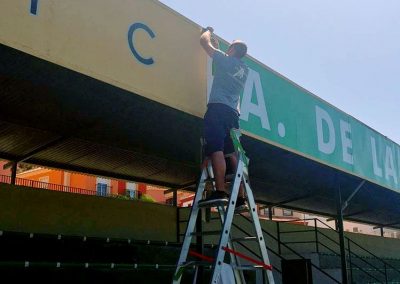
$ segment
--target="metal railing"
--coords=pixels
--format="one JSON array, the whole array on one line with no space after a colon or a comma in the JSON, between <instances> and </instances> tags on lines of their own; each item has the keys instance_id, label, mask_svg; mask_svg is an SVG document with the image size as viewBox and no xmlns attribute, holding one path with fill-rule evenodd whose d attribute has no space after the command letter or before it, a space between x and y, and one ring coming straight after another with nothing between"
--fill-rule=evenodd
<instances>
[{"instance_id":1,"label":"metal railing","mask_svg":"<svg viewBox=\"0 0 400 284\"><path fill-rule=\"evenodd\" d=\"M278 244L278 251L272 249L272 244L266 241L266 246L268 251L270 252L282 261L287 259L282 255L281 250L281 246L285 247L288 250L300 259L307 259L292 248L287 245L279 241L279 235L275 236L262 228L263 234L271 239ZM186 220L182 220L180 211L185 209L190 211L190 207L177 207L177 242L181 242L181 238L185 234L180 232L180 224L189 222ZM311 262L311 266L318 271L324 276L329 279L335 283L342 283L319 267ZM249 247L242 242L237 242L240 246L250 253L256 257L260 259L262 258L259 254ZM232 227L238 230L247 236L252 236L248 232L239 226L233 221ZM251 223L253 221L249 218L242 214L238 214L246 221ZM280 269L275 266L274 265L273 270L277 272L281 275L282 273L281 269ZM210 218L210 220L220 220L219 216L214 218Z\"/></svg>"},{"instance_id":2,"label":"metal railing","mask_svg":"<svg viewBox=\"0 0 400 284\"><path fill-rule=\"evenodd\" d=\"M282 231L280 227L280 223L288 223L292 221L282 221L276 223L278 244L278 250L281 254L281 245L285 245L302 244L313 244L316 253L321 253L321 248L331 253L336 256L340 257L340 252L339 233L333 228L317 218L310 218L303 221L313 221L314 223L312 229L298 230ZM359 271L363 272L369 278L380 283L389 283L391 279L390 279L388 274L389 270L400 276L400 270L395 267L349 238L345 236L345 242L347 243L347 247L345 247L347 261L348 265L347 267L351 283L354 283L353 271L355 268ZM312 233L312 237L311 240L301 241L282 241L282 235L293 234L297 234L304 233ZM320 230L318 226L319 224L323 225L328 230L333 233L337 240ZM371 259L382 265L381 267L371 263ZM355 251L362 251L365 256L358 255ZM374 275L370 272L377 272ZM358 264L354 263L357 259ZM362 264L365 267L361 267ZM368 257L370 261L367 260Z\"/></svg>"},{"instance_id":3,"label":"metal railing","mask_svg":"<svg viewBox=\"0 0 400 284\"><path fill-rule=\"evenodd\" d=\"M41 190L51 190L70 193L86 195L99 196L117 198L125 198L125 195L113 194L111 192L112 187L108 185L106 191L99 192L95 189L91 190L80 188L51 183L44 182L20 178L16 178L15 185L38 189ZM11 184L11 176L4 175L0 175L0 183ZM134 198L139 198L136 190Z\"/></svg>"},{"instance_id":4,"label":"metal railing","mask_svg":"<svg viewBox=\"0 0 400 284\"><path fill-rule=\"evenodd\" d=\"M281 246L285 247L288 250L300 259L301 259L305 260L306 258L292 248L290 247L286 244L281 242L280 240L280 236L281 235L277 234L277 237L262 228L262 230L263 234L268 236L271 239L278 243L278 252L272 251L274 250L269 249L272 253L282 260L286 259L282 256L281 250ZM311 262L311 266L318 271L323 275L328 278L332 281L339 284L342 283L318 266ZM242 214L239 215L249 222L252 222L252 220ZM279 223L278 221L277 224Z\"/></svg>"}]
</instances>

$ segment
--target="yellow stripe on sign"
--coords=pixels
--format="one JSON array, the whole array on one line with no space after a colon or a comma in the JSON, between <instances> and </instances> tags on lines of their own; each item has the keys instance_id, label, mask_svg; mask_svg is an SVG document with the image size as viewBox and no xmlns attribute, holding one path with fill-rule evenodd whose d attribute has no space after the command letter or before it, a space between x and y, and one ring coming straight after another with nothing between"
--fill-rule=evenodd
<instances>
[{"instance_id":1,"label":"yellow stripe on sign","mask_svg":"<svg viewBox=\"0 0 400 284\"><path fill-rule=\"evenodd\" d=\"M150 0L70 0L66 1L56 0L1 0L0 5L0 43L4 44L49 61L74 70L185 112L201 117L206 109L206 55L199 45L200 28L158 2Z\"/></svg>"}]
</instances>

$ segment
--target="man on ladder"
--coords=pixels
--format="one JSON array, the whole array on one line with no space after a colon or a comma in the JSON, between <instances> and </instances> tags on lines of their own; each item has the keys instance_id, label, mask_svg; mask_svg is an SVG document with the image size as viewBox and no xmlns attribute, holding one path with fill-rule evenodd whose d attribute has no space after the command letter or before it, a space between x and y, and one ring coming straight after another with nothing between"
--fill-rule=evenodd
<instances>
[{"instance_id":1,"label":"man on ladder","mask_svg":"<svg viewBox=\"0 0 400 284\"><path fill-rule=\"evenodd\" d=\"M216 202L228 202L229 196L225 190L225 180L226 168L225 155L230 154L231 166L234 170L237 166L238 158L235 152L232 140L230 136L230 130L233 128L239 129L239 97L244 88L248 73L248 69L241 59L247 54L247 47L245 43L239 40L235 40L229 47L226 53L222 52L219 48L218 41L212 36L213 28L207 27L203 32L200 39L200 43L208 55L212 58L216 69L204 121L205 155L211 159L215 177L215 184L216 190L207 198L198 203L203 205ZM243 186L241 186L236 205L238 211L246 210L248 207L245 200Z\"/></svg>"},{"instance_id":2,"label":"man on ladder","mask_svg":"<svg viewBox=\"0 0 400 284\"><path fill-rule=\"evenodd\" d=\"M257 212L253 194L249 184L248 167L249 160L246 156L239 140L240 135L239 126L239 95L243 90L249 69L241 60L247 52L247 46L241 41L235 41L230 45L226 54L218 49L218 44L212 37L213 28L207 28L202 34L200 42L207 53L213 58L216 70L207 110L204 118L205 124L205 151L207 157L198 183L179 258L173 280L173 284L180 284L184 271L191 265L204 266L204 264L187 260L189 255L208 261L213 262L210 283L215 284L220 284L227 275L229 283L246 284L242 270L254 270L258 272L262 269L267 270L268 283L275 284L274 279L262 230ZM216 257L212 258L190 250L192 238L199 235L220 235L218 247L216 251ZM211 231L197 231L195 227L197 219L201 214L201 208L209 208L217 207L221 222L221 230ZM235 214L241 211L247 211L251 217L253 228L253 235L242 236L238 238L233 238L231 228ZM242 241L255 241L261 253L258 260L245 255L235 249L234 243L239 243ZM226 171L225 154L229 154L231 166L234 170L229 196L225 191L225 175ZM207 198L202 200L206 185L210 181L215 191ZM228 253L231 262L225 264L225 257ZM242 263L239 258L245 260L251 264Z\"/></svg>"}]
</instances>

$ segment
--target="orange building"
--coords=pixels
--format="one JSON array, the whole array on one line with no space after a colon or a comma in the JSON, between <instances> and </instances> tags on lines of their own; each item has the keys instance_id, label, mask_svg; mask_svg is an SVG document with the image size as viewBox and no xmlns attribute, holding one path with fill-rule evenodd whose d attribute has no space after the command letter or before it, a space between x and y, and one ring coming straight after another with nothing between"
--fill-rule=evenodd
<instances>
[{"instance_id":1,"label":"orange building","mask_svg":"<svg viewBox=\"0 0 400 284\"><path fill-rule=\"evenodd\" d=\"M11 170L9 169L3 169L4 165L7 164L7 161L1 161L0 159L0 175L5 176L10 176L11 174Z\"/></svg>"},{"instance_id":2,"label":"orange building","mask_svg":"<svg viewBox=\"0 0 400 284\"><path fill-rule=\"evenodd\" d=\"M44 168L37 168L17 174L17 183L23 185L38 187L53 190L66 190L72 192L96 195L105 196L114 195L112 196L121 195L128 196L134 198L145 194L155 201L161 203L165 203L167 199L164 193L165 189L141 183L137 183L89 175L77 173L72 173L61 170L57 170Z\"/></svg>"},{"instance_id":3,"label":"orange building","mask_svg":"<svg viewBox=\"0 0 400 284\"><path fill-rule=\"evenodd\" d=\"M92 191L94 195L124 195L131 191L135 192L138 189L136 184L112 179L77 173L72 173L61 170L56 170L44 168L36 168L17 174L17 178L20 179L17 183L22 183L21 179L39 182L41 186L39 187L56 190L62 188L71 188L73 193L75 189L85 190L90 195Z\"/></svg>"},{"instance_id":4,"label":"orange building","mask_svg":"<svg viewBox=\"0 0 400 284\"><path fill-rule=\"evenodd\" d=\"M165 194L166 189L142 183L137 183L96 176L60 170L37 167L17 174L16 184L31 187L41 188L45 189L65 191L84 194L106 196L115 196L120 195L129 196L132 198L137 198L145 194L148 197L156 202L172 204L172 193ZM194 194L186 192L179 191L177 196L178 206L188 206L192 201ZM3 170L3 166L9 161L0 161L0 172L1 182L9 183L11 174L10 168Z\"/></svg>"}]
</instances>

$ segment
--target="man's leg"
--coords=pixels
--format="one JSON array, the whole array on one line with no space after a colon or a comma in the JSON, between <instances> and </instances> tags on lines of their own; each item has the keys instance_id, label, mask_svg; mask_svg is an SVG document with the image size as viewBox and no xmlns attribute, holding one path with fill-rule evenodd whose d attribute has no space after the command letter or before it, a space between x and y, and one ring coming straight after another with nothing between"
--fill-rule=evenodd
<instances>
[{"instance_id":1,"label":"man's leg","mask_svg":"<svg viewBox=\"0 0 400 284\"><path fill-rule=\"evenodd\" d=\"M199 201L199 204L210 204L216 202L227 203L229 200L229 196L225 190L224 186L225 180L226 164L224 156L223 151L216 151L209 155L211 159L215 182L215 191L212 191L210 195L206 198Z\"/></svg>"},{"instance_id":2,"label":"man's leg","mask_svg":"<svg viewBox=\"0 0 400 284\"><path fill-rule=\"evenodd\" d=\"M222 151L218 151L211 154L211 159L213 168L216 187L216 190L223 191L225 191L225 182L226 164L224 154Z\"/></svg>"},{"instance_id":3,"label":"man's leg","mask_svg":"<svg viewBox=\"0 0 400 284\"><path fill-rule=\"evenodd\" d=\"M206 142L205 149L205 153L211 160L214 175L216 191L213 191L207 198L200 201L203 204L211 203L216 201L225 203L229 201L229 196L225 190L225 182L226 164L224 154L224 141L227 134L226 123L226 119L224 111L224 107L222 107L218 104L210 104L208 108L207 112L204 118L204 137Z\"/></svg>"}]
</instances>

